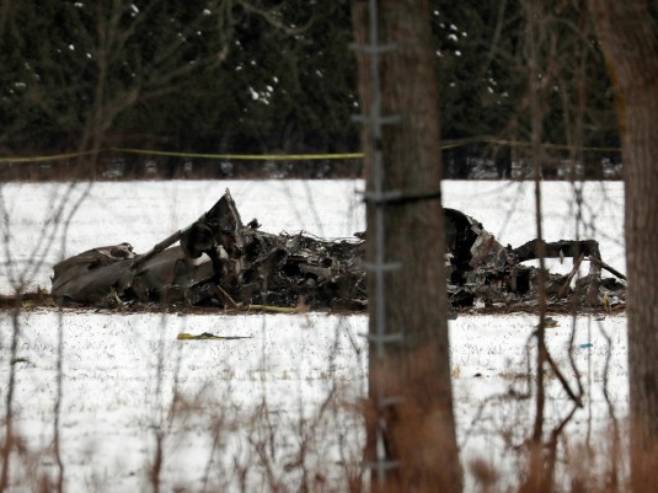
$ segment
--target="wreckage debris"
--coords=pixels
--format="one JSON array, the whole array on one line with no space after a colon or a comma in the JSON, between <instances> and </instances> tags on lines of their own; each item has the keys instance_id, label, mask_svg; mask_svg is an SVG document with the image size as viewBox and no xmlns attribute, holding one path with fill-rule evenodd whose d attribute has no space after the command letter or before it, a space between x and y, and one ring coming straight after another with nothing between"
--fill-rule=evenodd
<instances>
[{"instance_id":1,"label":"wreckage debris","mask_svg":"<svg viewBox=\"0 0 658 493\"><path fill-rule=\"evenodd\" d=\"M360 240L329 241L302 234L272 234L260 231L256 220L244 225L228 190L216 204L189 227L170 236L144 255L136 255L128 243L93 249L63 261L54 267L52 294L57 303L76 303L103 306L136 303L182 304L233 308L246 307L276 311L276 307L294 307L303 304L312 308L363 309L366 305L366 284L363 264L364 242Z\"/></svg>"},{"instance_id":2,"label":"wreckage debris","mask_svg":"<svg viewBox=\"0 0 658 493\"><path fill-rule=\"evenodd\" d=\"M92 249L54 265L52 296L58 303L109 307L156 304L170 306L204 306L231 309L266 309L289 312L300 306L311 309L363 310L367 305L364 233L356 234L355 238L331 241L304 234L273 234L261 231L257 220L244 224L228 189L215 205L187 228L173 234L142 255L136 254L128 243ZM536 258L540 247L546 257L573 258L575 266L569 275L547 274L548 306L554 309L571 306L608 308L625 305L625 284L613 278L601 278L601 268L624 280L623 276L602 261L597 241L562 241L551 243L531 241L515 249L503 246L474 219L455 209L445 209L449 299L454 308L533 309L537 304L538 269L521 263ZM573 282L577 269L585 259L590 261L590 274Z\"/></svg>"}]
</instances>

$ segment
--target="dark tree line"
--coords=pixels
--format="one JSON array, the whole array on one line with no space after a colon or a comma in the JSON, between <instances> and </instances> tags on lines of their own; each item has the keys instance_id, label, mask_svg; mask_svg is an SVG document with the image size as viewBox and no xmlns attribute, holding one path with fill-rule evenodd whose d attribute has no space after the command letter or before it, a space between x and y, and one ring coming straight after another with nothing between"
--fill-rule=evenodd
<instances>
[{"instance_id":1,"label":"dark tree line","mask_svg":"<svg viewBox=\"0 0 658 493\"><path fill-rule=\"evenodd\" d=\"M148 0L96 2L52 0L5 2L0 25L0 151L7 155L94 147L125 146L199 152L349 152L359 148L358 127L351 122L351 115L358 112L355 57L349 46L352 40L350 3L343 0L194 0L183 2ZM441 98L442 138L449 141L487 135L503 140L528 141L529 121L524 92L527 82L522 33L523 19L519 0L454 2L431 0L431 16ZM597 43L579 2L555 2L557 36L551 50L563 54L551 75L546 142L572 143L574 130L570 123L578 97L584 98L584 145L618 147L609 82ZM512 156L522 156L524 150L502 145L472 143L445 152L447 176L466 177L478 159L488 159L495 163L501 176L508 174ZM586 157L597 166L602 154L594 153ZM587 94L579 94L577 81L583 81Z\"/></svg>"}]
</instances>

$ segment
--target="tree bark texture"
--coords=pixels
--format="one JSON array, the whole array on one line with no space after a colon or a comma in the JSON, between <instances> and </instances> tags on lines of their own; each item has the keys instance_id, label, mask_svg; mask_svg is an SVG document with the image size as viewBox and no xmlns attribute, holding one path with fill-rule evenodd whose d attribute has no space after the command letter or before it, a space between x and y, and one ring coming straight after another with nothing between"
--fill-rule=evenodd
<instances>
[{"instance_id":1,"label":"tree bark texture","mask_svg":"<svg viewBox=\"0 0 658 493\"><path fill-rule=\"evenodd\" d=\"M645 491L658 468L658 254L658 126L655 119L658 114L658 43L655 23L646 0L588 0L599 39L614 86L620 131L622 137L625 189L625 235L627 256L628 294L627 313L628 321L632 484L635 491Z\"/></svg>"},{"instance_id":2,"label":"tree bark texture","mask_svg":"<svg viewBox=\"0 0 658 493\"><path fill-rule=\"evenodd\" d=\"M456 440L451 383L444 260L444 224L440 198L385 206L384 222L386 262L402 262L402 268L385 273L385 317L387 334L404 333L403 342L386 344L385 357L379 358L372 343L370 350L370 400L373 409L368 418L367 461L375 460L377 416L383 415L374 411L382 398L401 398L397 404L385 408L384 445L389 459L400 462L400 467L388 471L385 484L375 483L375 489L390 491L461 491L461 471ZM382 54L380 67L382 116L400 115L400 123L384 126L381 142L374 142L368 125L364 126L363 145L366 152L366 189L375 192L374 145L379 146L383 156L383 190L411 194L431 193L440 190L441 160L436 67L431 38L430 9L428 0L379 0L379 44L396 43L396 50ZM369 115L373 92L370 68L370 54L357 52L362 114ZM354 33L357 44L367 46L369 38L368 1L355 0L353 4ZM373 263L376 258L376 205L368 202L367 213L368 228L367 257ZM369 274L370 335L377 335L375 276Z\"/></svg>"}]
</instances>

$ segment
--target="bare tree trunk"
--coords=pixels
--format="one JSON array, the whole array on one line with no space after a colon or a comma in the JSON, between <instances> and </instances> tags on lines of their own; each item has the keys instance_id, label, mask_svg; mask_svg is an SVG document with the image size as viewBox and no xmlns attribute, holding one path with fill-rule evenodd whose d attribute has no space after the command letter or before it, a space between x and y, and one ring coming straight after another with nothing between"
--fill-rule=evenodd
<instances>
[{"instance_id":1,"label":"bare tree trunk","mask_svg":"<svg viewBox=\"0 0 658 493\"><path fill-rule=\"evenodd\" d=\"M396 50L383 54L380 72L382 115L400 115L400 123L384 126L380 140L375 139L370 127L366 125L363 140L366 157L367 192L377 191L373 152L377 148L382 150L383 191L415 196L413 199L384 204L369 201L367 209L368 229L367 257L371 263L377 260L375 240L379 228L383 226L386 262L400 262L401 267L385 274L384 304L378 312L375 275L369 276L370 336L377 336L378 323L384 318L388 336L403 333L403 341L386 344L383 358L377 355L373 343L370 352L370 394L373 411L369 417L366 459L372 463L377 456L377 447L385 448L387 459L399 465L386 471L384 483L376 482L376 489L394 491L461 491L461 471L456 440L450 372L446 290L445 286L443 217L439 192L441 176L441 158L435 57L431 48L430 8L427 0L380 0L378 22L381 44L396 43ZM359 85L363 115L369 115L373 94L371 56L361 51L358 55ZM358 45L367 45L369 38L368 1L355 0L353 12L354 32ZM377 207L384 207L384 221L378 225L375 220Z\"/></svg>"},{"instance_id":2,"label":"bare tree trunk","mask_svg":"<svg viewBox=\"0 0 658 493\"><path fill-rule=\"evenodd\" d=\"M628 294L627 314L628 318L632 484L635 491L644 491L652 483L658 463L658 258L655 253L658 242L658 201L655 196L658 189L658 127L655 121L658 110L658 46L655 23L652 19L646 0L589 0L597 33L615 89L619 124L622 138L625 187L625 236L627 252Z\"/></svg>"}]
</instances>

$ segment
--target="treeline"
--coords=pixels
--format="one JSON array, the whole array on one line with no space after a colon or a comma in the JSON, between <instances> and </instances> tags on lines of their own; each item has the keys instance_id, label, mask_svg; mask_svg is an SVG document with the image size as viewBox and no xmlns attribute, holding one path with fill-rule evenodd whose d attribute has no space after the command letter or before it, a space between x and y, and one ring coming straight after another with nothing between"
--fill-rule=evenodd
<instances>
[{"instance_id":1,"label":"treeline","mask_svg":"<svg viewBox=\"0 0 658 493\"><path fill-rule=\"evenodd\" d=\"M359 110L349 0L190 0L183 2L148 0L95 2L62 0L25 0L3 4L0 33L0 155L25 155L77 149L94 151L112 146L199 152L266 153L343 152L360 149L359 128L351 119ZM528 142L529 136L525 26L522 4L519 0L461 1L433 0L432 23L439 69L442 138L450 141L485 136L505 142ZM555 1L546 20L546 39L540 46L546 62L545 110L548 118L543 141L573 145L572 149L552 151L547 174L569 162L578 162L583 175L602 177L605 171L602 163L614 161L614 151L593 149L583 156L580 147L611 148L619 146L609 82L588 16L577 2ZM512 175L514 165L523 168L524 146L475 142L445 151L446 173L452 177L467 177L488 166L501 176ZM166 174L181 175L185 160L166 160Z\"/></svg>"}]
</instances>

